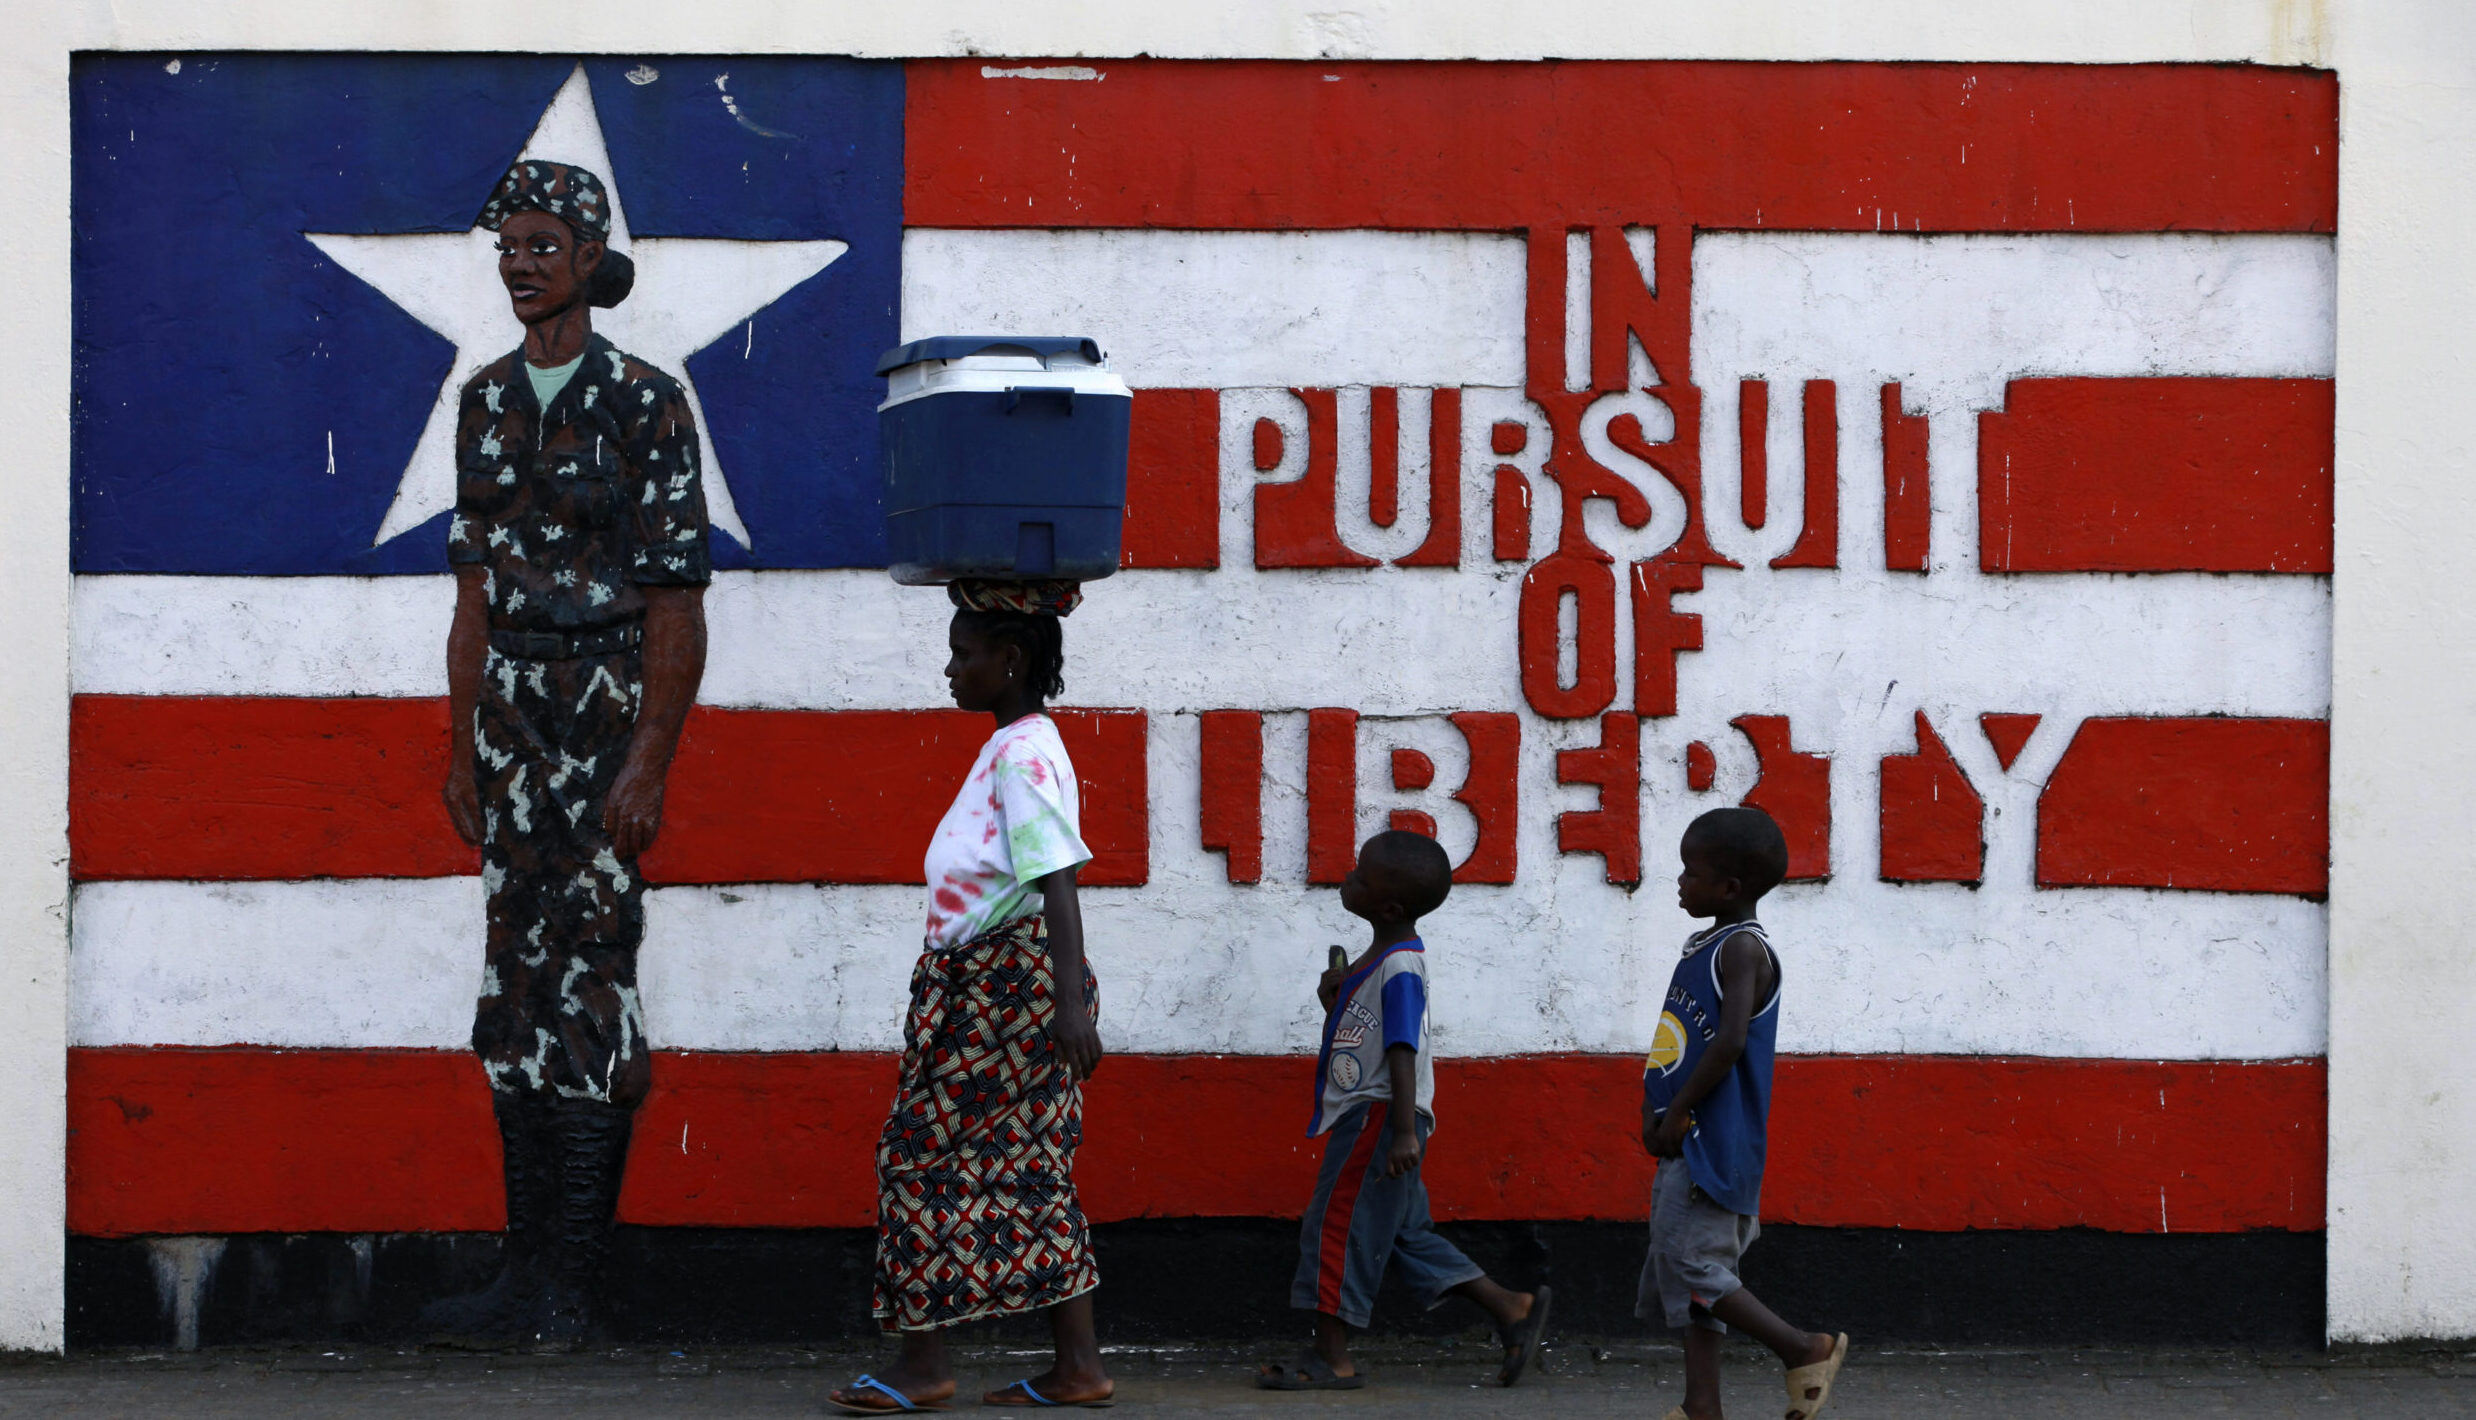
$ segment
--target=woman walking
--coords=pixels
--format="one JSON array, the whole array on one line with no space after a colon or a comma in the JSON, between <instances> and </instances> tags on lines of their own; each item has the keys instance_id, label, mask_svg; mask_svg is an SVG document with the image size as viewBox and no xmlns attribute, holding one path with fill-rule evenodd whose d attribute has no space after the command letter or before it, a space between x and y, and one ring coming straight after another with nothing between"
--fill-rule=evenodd
<instances>
[{"instance_id":1,"label":"woman walking","mask_svg":"<svg viewBox=\"0 0 2476 1420\"><path fill-rule=\"evenodd\" d=\"M1092 855L1080 838L1078 781L1044 703L1063 689L1060 619L1080 602L1076 583L958 582L948 589L955 606L945 676L958 707L991 713L997 725L928 847L926 943L914 970L897 1098L878 1143L878 1242L873 1315L903 1339L898 1362L882 1376L864 1375L829 1397L844 1412L867 1414L945 1407L957 1391L943 1329L978 1318L1048 1310L1057 1359L1051 1370L987 1393L982 1403L1003 1406L1108 1405L1114 1392L1095 1343L1091 1295L1099 1280L1070 1170L1081 1136L1081 1085L1101 1061L1095 979L1087 965L1074 875Z\"/></svg>"}]
</instances>

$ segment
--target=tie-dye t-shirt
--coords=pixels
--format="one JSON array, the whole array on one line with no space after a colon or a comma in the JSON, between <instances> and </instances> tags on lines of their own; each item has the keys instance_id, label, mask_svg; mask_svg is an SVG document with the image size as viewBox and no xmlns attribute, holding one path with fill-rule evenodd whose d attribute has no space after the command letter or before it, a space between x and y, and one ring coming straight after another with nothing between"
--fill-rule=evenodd
<instances>
[{"instance_id":1,"label":"tie-dye t-shirt","mask_svg":"<svg viewBox=\"0 0 2476 1420\"><path fill-rule=\"evenodd\" d=\"M929 948L961 944L1007 923L1043 911L1043 898L1033 885L1044 875L1091 860L1092 854L1079 835L1079 787L1070 761L1050 717L1035 713L1000 728L984 746L970 774L933 836L924 863L929 895L925 935Z\"/></svg>"}]
</instances>

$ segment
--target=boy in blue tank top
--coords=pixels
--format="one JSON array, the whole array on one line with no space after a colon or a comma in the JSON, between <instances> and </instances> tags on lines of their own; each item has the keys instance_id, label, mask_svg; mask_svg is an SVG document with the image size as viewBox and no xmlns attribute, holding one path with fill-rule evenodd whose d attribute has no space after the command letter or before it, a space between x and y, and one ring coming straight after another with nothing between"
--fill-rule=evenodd
<instances>
[{"instance_id":1,"label":"boy in blue tank top","mask_svg":"<svg viewBox=\"0 0 2476 1420\"><path fill-rule=\"evenodd\" d=\"M1816 1420L1846 1357L1847 1336L1807 1332L1786 1324L1743 1287L1736 1273L1743 1250L1755 1239L1783 973L1755 912L1759 900L1786 877L1788 851L1778 826L1760 809L1737 807L1706 812L1688 827L1680 844L1679 907L1715 925L1689 936L1668 988L1646 1063L1642 1139L1658 1160L1650 1222L1651 1244L1638 1291L1637 1314L1685 1331L1687 1396L1666 1420L1718 1420L1720 1337L1733 1325L1773 1349L1787 1369L1788 1420Z\"/></svg>"}]
</instances>

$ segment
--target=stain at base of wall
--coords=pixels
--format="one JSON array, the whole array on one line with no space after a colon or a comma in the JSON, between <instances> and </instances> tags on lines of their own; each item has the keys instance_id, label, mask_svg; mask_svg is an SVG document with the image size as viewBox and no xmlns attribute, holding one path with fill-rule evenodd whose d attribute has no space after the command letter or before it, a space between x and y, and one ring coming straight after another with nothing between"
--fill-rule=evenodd
<instances>
[{"instance_id":1,"label":"stain at base of wall","mask_svg":"<svg viewBox=\"0 0 2476 1420\"><path fill-rule=\"evenodd\" d=\"M2136 1235L2086 1229L1936 1232L1770 1225L1745 1262L1749 1284L1790 1314L1824 1316L1877 1340L1945 1344L2228 1344L2317 1347L2323 1328L2324 1238L2321 1232ZM497 1265L497 1234L302 1234L68 1240L69 1345L80 1347L409 1341L421 1305L485 1279ZM874 1336L866 1311L874 1235L867 1229L718 1229L622 1227L607 1284L614 1339L636 1343L803 1343ZM1147 1219L1095 1226L1095 1244L1107 1285L1099 1320L1105 1342L1270 1338L1295 1333L1285 1283L1295 1260L1297 1222L1279 1219ZM1631 1311L1643 1246L1640 1220L1565 1223L1446 1223L1441 1229L1492 1273L1522 1284L1553 1279L1561 1322L1568 1338L1642 1336ZM1393 1280L1375 1307L1380 1333L1437 1336L1480 1331L1481 1315L1458 1304L1423 1314ZM968 1329L970 1336L1046 1340L1046 1321L1032 1316ZM194 1290L159 1291L160 1258ZM1191 1279L1207 1271L1228 1284L1199 1292ZM2123 1276L2151 1279L2127 1291Z\"/></svg>"}]
</instances>

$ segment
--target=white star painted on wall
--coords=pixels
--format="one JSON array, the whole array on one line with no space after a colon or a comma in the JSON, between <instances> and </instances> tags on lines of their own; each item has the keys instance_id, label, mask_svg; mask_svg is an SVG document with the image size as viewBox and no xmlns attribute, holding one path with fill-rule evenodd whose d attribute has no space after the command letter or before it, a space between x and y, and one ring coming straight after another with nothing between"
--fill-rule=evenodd
<instances>
[{"instance_id":1,"label":"white star painted on wall","mask_svg":"<svg viewBox=\"0 0 2476 1420\"><path fill-rule=\"evenodd\" d=\"M630 240L618 175L613 172L586 74L580 64L553 98L518 156L568 162L600 174L607 185L613 223L611 246L636 262L634 292L618 307L594 311L594 328L626 352L680 380L698 424L711 524L749 547L754 544L736 508L686 360L747 322L747 353L755 359L753 316L849 250L842 240L758 241L652 237ZM497 274L493 232L380 235L304 234L322 252L456 346L456 357L372 545L385 542L454 507L454 440L458 390L473 373L517 346L523 334ZM490 193L475 194L476 213Z\"/></svg>"}]
</instances>

